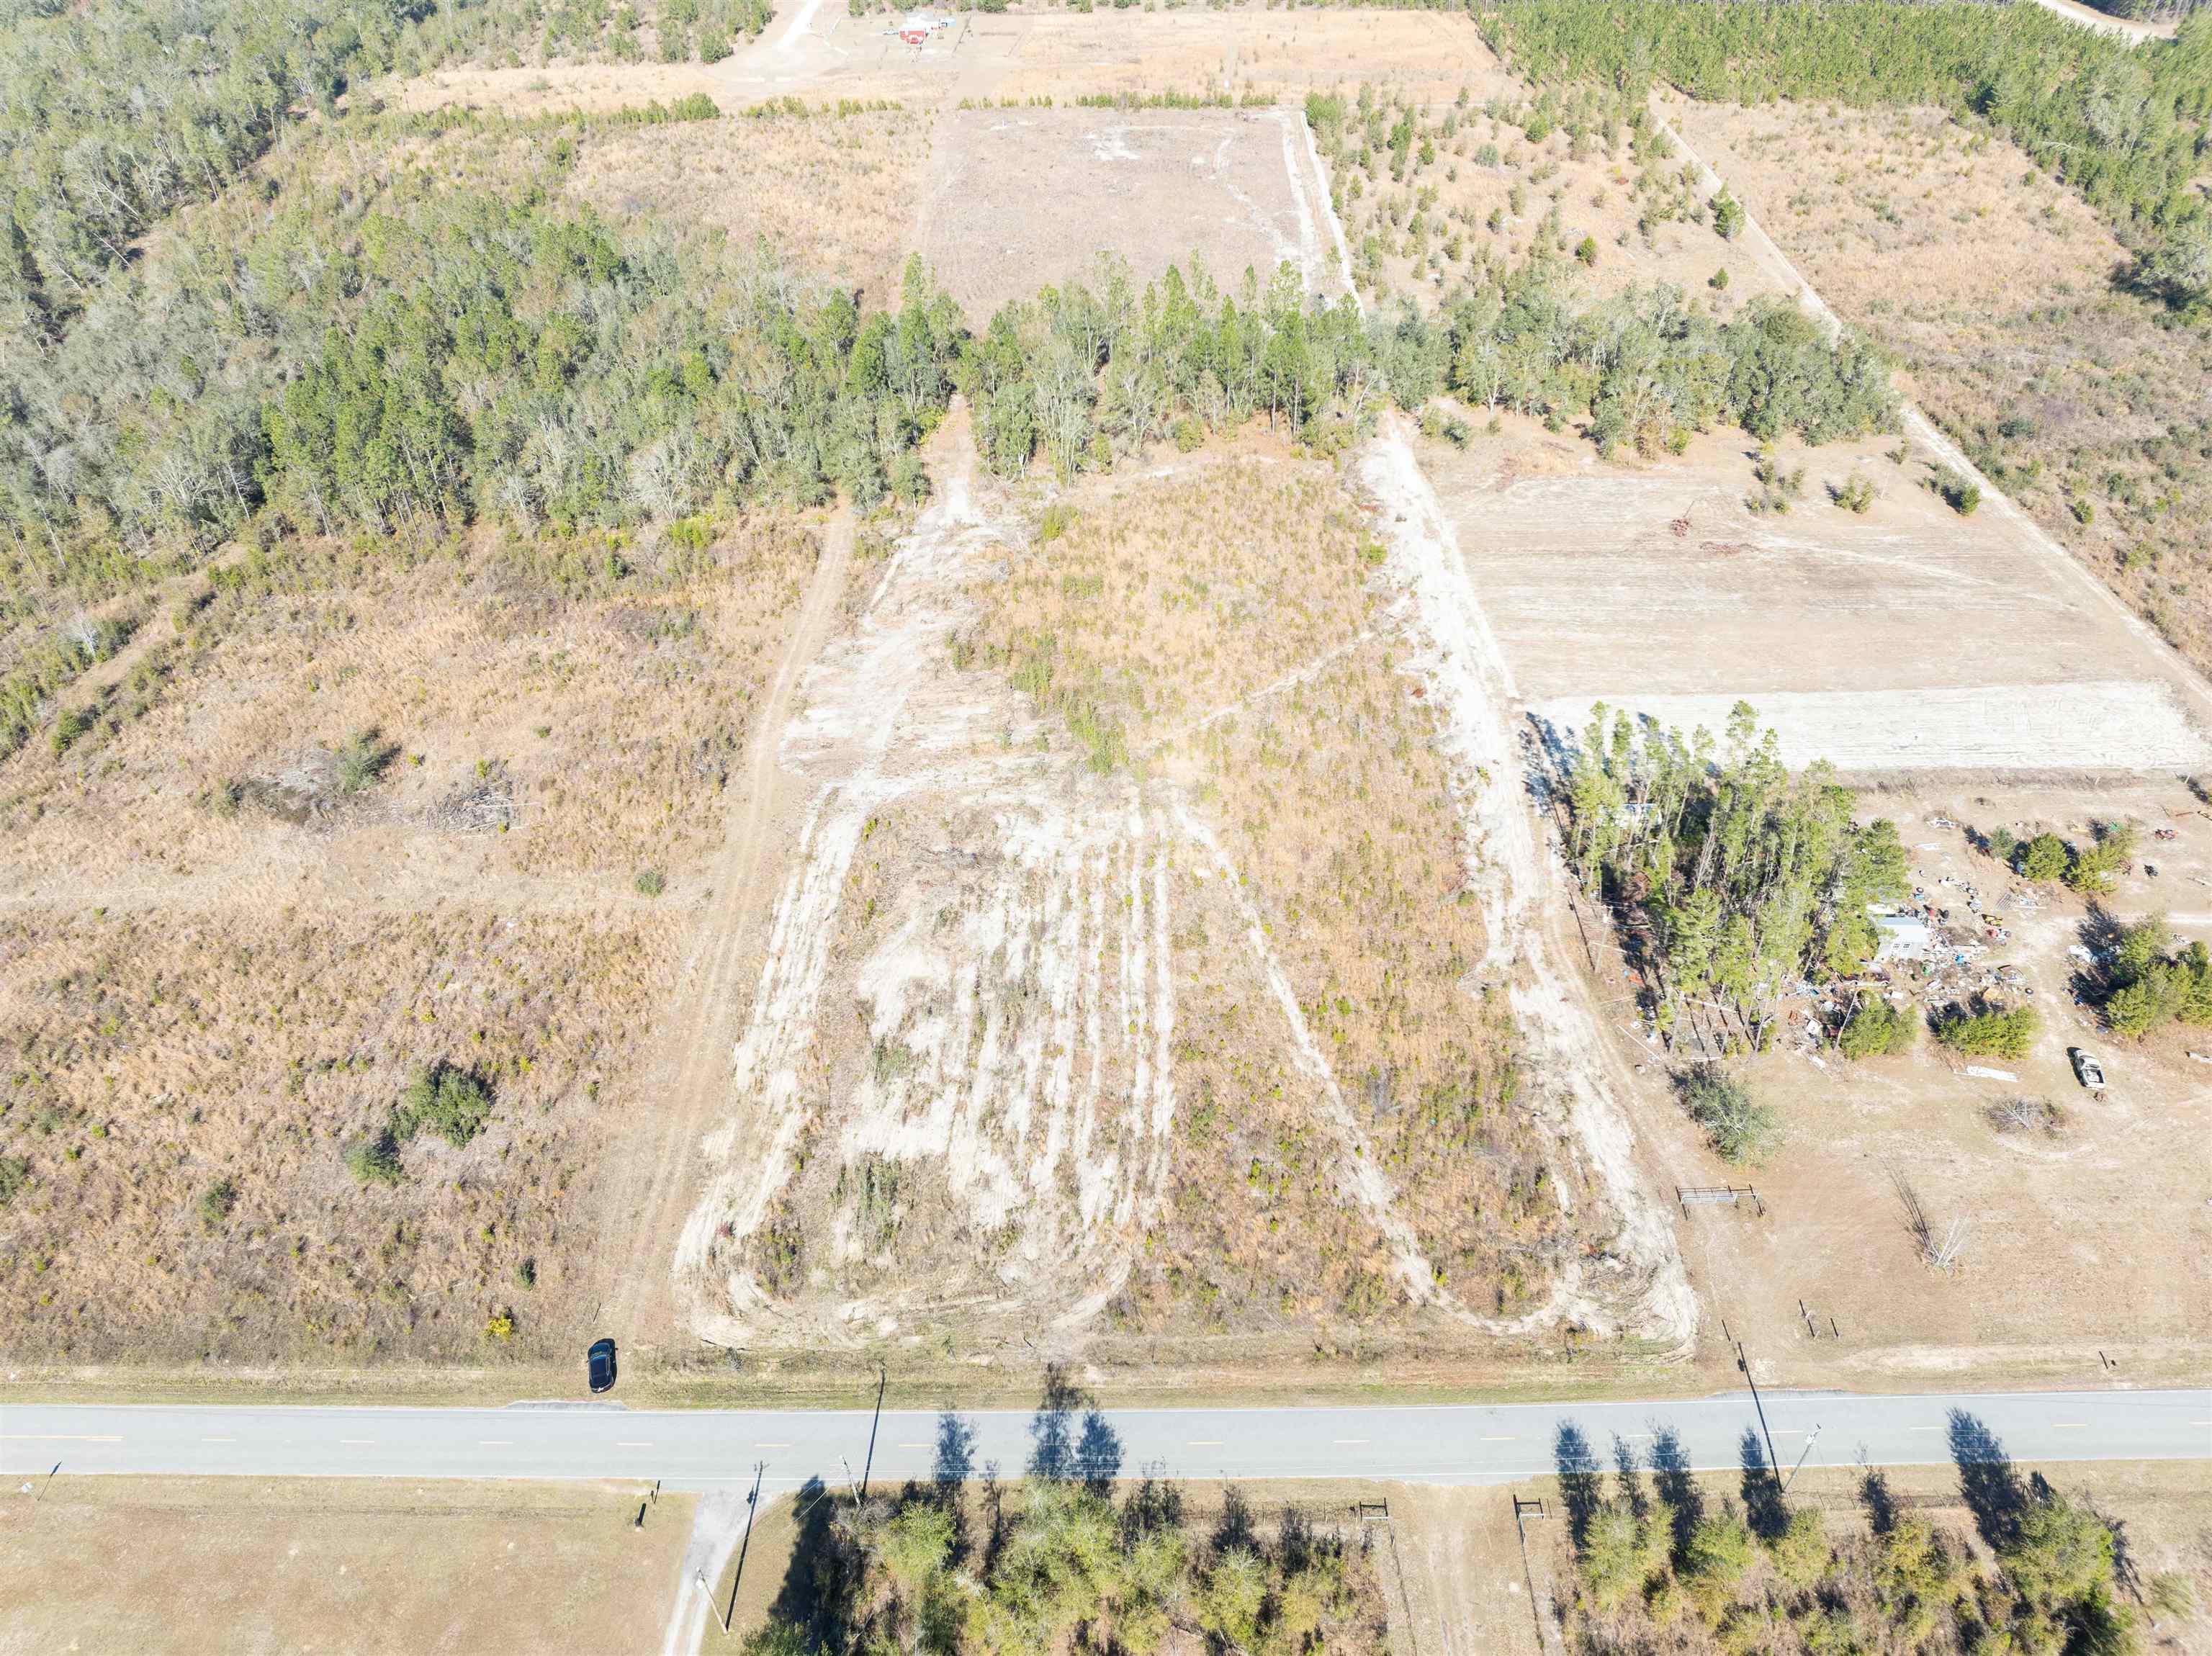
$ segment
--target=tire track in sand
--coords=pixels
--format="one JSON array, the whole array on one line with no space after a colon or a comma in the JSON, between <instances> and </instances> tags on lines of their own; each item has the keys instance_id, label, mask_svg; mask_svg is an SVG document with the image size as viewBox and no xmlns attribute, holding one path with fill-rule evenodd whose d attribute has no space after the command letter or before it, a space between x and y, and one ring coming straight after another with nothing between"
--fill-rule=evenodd
<instances>
[{"instance_id":1,"label":"tire track in sand","mask_svg":"<svg viewBox=\"0 0 2212 1656\"><path fill-rule=\"evenodd\" d=\"M601 1319L605 1331L628 1341L660 1345L678 1330L672 1272L677 1239L703 1174L696 1148L722 1108L757 938L775 898L781 858L773 857L795 794L779 762L781 747L799 679L833 631L850 563L854 531L848 513L841 510L826 525L821 553L781 658L749 733L744 802L728 819L706 910L700 917L656 1038L660 1059L644 1092L623 1165L611 1177L603 1205L601 1236L615 1245L603 1247Z\"/></svg>"}]
</instances>

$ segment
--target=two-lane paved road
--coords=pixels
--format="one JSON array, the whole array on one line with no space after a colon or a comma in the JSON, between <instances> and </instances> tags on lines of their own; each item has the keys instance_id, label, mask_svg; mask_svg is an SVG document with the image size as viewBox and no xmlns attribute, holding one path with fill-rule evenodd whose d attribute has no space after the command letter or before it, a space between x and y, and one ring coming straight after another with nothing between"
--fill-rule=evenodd
<instances>
[{"instance_id":1,"label":"two-lane paved road","mask_svg":"<svg viewBox=\"0 0 2212 1656\"><path fill-rule=\"evenodd\" d=\"M693 1489L750 1479L760 1463L770 1489L861 1474L874 1430L872 1477L880 1483L931 1477L940 1467L947 1439L966 1438L965 1466L1018 1474L1031 1459L1036 1416L1022 1411L981 1411L951 1417L924 1412L809 1411L643 1411L613 1406L516 1405L497 1410L0 1404L0 1473L64 1472L513 1478L639 1478ZM1616 1435L1648 1453L1658 1433L1672 1430L1693 1467L1735 1467L1746 1433L1762 1430L1750 1395L1653 1403L1107 1410L1090 1441L1127 1475L1148 1470L1182 1478L1346 1477L1462 1483L1505 1483L1553 1472L1561 1427L1575 1427L1600 1460L1609 1463ZM1809 1465L1937 1463L1951 1459L1954 1411L1972 1417L2014 1461L2212 1458L2212 1390L1898 1397L1795 1392L1765 1393L1765 1427L1785 1467L1809 1449ZM1068 1440L1081 1454L1086 1422L1069 1420Z\"/></svg>"}]
</instances>

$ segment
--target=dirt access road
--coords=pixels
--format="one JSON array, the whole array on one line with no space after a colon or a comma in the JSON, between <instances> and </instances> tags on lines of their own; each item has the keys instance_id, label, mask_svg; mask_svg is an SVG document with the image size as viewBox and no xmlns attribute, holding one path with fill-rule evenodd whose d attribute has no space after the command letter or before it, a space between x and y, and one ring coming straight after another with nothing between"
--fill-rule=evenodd
<instances>
[{"instance_id":1,"label":"dirt access road","mask_svg":"<svg viewBox=\"0 0 2212 1656\"><path fill-rule=\"evenodd\" d=\"M744 797L731 816L706 905L696 922L675 991L653 1039L659 1056L609 1155L599 1261L603 1275L601 1325L628 1348L642 1351L666 1346L680 1329L668 1269L682 1223L696 1197L700 1169L696 1148L722 1105L748 982L757 968L758 940L777 887L799 796L780 764L780 747L801 676L834 629L851 561L854 527L842 510L824 526L821 555L765 701L755 717L743 783Z\"/></svg>"}]
</instances>

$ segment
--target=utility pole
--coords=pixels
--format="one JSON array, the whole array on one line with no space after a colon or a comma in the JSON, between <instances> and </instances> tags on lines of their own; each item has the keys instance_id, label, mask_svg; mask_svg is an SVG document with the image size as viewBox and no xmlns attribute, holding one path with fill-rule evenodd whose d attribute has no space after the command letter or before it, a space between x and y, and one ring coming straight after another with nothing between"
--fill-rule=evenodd
<instances>
[{"instance_id":1,"label":"utility pole","mask_svg":"<svg viewBox=\"0 0 2212 1656\"><path fill-rule=\"evenodd\" d=\"M748 1513L727 1606L718 1610L709 1597L708 1607L726 1636L731 1632L736 1599L740 1586L750 1542L750 1534L757 1512L762 1478L764 1473L764 1461L756 1464L756 1482L747 1498ZM703 1598L710 1595L712 1590L704 1572L695 1573L695 1584Z\"/></svg>"},{"instance_id":2,"label":"utility pole","mask_svg":"<svg viewBox=\"0 0 2212 1656\"><path fill-rule=\"evenodd\" d=\"M1764 1414L1763 1405L1742 1342L1736 1343L1739 1370L1743 1373L1751 1391L1762 1432L1765 1439L1771 1470L1778 1471L1778 1459L1775 1451L1771 1434Z\"/></svg>"}]
</instances>

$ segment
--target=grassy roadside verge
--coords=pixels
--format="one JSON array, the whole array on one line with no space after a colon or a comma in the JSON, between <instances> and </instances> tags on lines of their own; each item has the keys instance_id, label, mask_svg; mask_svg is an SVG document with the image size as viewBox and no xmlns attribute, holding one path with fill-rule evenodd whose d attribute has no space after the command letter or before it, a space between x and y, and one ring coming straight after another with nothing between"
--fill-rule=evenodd
<instances>
[{"instance_id":1,"label":"grassy roadside verge","mask_svg":"<svg viewBox=\"0 0 2212 1656\"><path fill-rule=\"evenodd\" d=\"M1573 1362L1317 1362L1307 1365L1166 1364L1143 1369L1101 1364L1082 1369L1085 1383L1109 1407L1285 1406L1332 1404L1539 1403L1693 1398L1741 1389L1743 1377L1717 1348L1684 1362L1644 1355L1585 1356ZM0 1402L222 1405L495 1407L517 1401L581 1398L581 1362L575 1366L507 1365L474 1368L416 1367L349 1370L260 1368L9 1367L0 1382ZM2025 1348L1939 1368L1833 1368L1762 1380L1770 1390L1832 1388L1872 1394L2171 1387L2212 1384L2212 1351L2194 1349L2118 1356L2120 1368L2105 1371L2072 1354ZM874 1406L878 1372L873 1361L851 1357L810 1362L765 1360L733 1371L631 1363L625 1370L617 1400L635 1409L852 1409ZM1044 1366L1027 1362L989 1368L892 1364L883 1403L889 1409L1033 1407Z\"/></svg>"}]
</instances>

